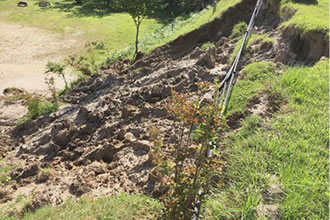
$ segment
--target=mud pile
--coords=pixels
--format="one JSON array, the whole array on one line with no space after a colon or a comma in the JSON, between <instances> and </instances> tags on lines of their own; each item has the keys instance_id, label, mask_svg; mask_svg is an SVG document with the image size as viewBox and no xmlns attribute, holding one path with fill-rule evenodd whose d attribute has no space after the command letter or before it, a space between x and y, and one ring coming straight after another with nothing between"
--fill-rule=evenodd
<instances>
[{"instance_id":1,"label":"mud pile","mask_svg":"<svg viewBox=\"0 0 330 220\"><path fill-rule=\"evenodd\" d=\"M187 39L192 38L190 33L163 47L159 48L135 62L127 61L119 61L112 65L105 67L103 71L78 85L62 98L70 104L61 107L59 111L50 115L44 116L24 127L14 129L10 135L18 142L12 145L12 158L22 164L11 173L11 182L2 189L4 193L0 193L0 201L4 202L20 194L29 195L37 195L35 202L36 206L50 203L59 204L71 196L79 196L86 194L98 196L112 194L120 192L131 192L152 193L156 190L154 180L148 176L153 167L151 149L154 144L150 141L149 130L152 126L158 128L163 135L165 145L176 141L176 134L173 129L173 118L169 116L164 106L171 95L172 90L187 94L191 97L197 96L197 82L206 81L212 82L217 78L221 80L224 76L229 67L229 58L238 40L228 38L231 28L236 24L236 20L223 17L214 24L223 21L226 28L222 30L218 29L216 40L201 36L197 41L181 44L182 38ZM276 29L278 24L278 18L272 23L267 17L274 11L274 7L267 6L261 13L254 33L265 34L273 38L274 42L270 44L262 41L256 41L249 48L239 65L242 67L248 63L263 60L269 60L284 63L291 57L290 62L299 62L298 56L292 48L283 42L288 40L281 30ZM256 112L263 115L267 109L270 101L261 94L259 98L254 99L249 106L248 112ZM212 39L216 46L205 51L200 48L202 44ZM253 1L242 1L250 7L242 18L247 20ZM203 95L207 99L211 99L213 92L213 87ZM237 10L245 5L240 4L229 10ZM229 124L234 124L239 117L230 119ZM206 29L213 25L209 24L200 28Z\"/></svg>"}]
</instances>

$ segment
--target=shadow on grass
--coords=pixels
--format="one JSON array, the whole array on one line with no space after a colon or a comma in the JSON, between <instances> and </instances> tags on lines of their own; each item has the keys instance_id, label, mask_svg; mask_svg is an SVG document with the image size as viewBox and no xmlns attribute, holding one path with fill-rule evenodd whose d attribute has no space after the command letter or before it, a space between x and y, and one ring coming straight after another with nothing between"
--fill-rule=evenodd
<instances>
[{"instance_id":1,"label":"shadow on grass","mask_svg":"<svg viewBox=\"0 0 330 220\"><path fill-rule=\"evenodd\" d=\"M118 13L123 12L122 10L117 7L113 6L108 6L106 2L102 0L94 0L84 1L82 5L78 5L75 1L71 0L62 0L64 1L59 1L54 3L52 7L52 9L60 10L61 11L70 13L69 17L102 17L110 15L112 13Z\"/></svg>"},{"instance_id":2,"label":"shadow on grass","mask_svg":"<svg viewBox=\"0 0 330 220\"><path fill-rule=\"evenodd\" d=\"M318 0L291 0L292 2L297 3L309 5L317 5L318 4Z\"/></svg>"},{"instance_id":3,"label":"shadow on grass","mask_svg":"<svg viewBox=\"0 0 330 220\"><path fill-rule=\"evenodd\" d=\"M51 8L42 8L45 10L57 10L68 13L68 17L97 17L101 18L109 15L113 13L120 13L125 11L114 1L108 5L106 0L83 0L81 5L77 4L75 0L61 0L53 3ZM168 24L174 21L176 17L180 16L184 19L190 18L190 14L182 10L171 10L161 7L156 6L156 8L152 8L149 13L147 17L155 19L164 24ZM37 1L36 5L40 4Z\"/></svg>"}]
</instances>

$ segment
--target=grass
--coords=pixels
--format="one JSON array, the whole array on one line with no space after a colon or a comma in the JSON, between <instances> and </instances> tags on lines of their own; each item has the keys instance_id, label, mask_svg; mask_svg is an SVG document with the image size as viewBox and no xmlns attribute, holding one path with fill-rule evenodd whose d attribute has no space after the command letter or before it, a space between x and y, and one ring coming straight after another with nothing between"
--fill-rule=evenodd
<instances>
[{"instance_id":1,"label":"grass","mask_svg":"<svg viewBox=\"0 0 330 220\"><path fill-rule=\"evenodd\" d=\"M249 38L248 39L247 43L245 47L245 51L248 51L251 46L252 45L257 41L261 41L264 43L268 42L273 43L274 43L274 39L264 34L251 34ZM235 47L233 51L230 56L230 63L232 63L237 55L238 53L242 43L243 43L243 37L241 37L241 39L237 42Z\"/></svg>"},{"instance_id":2,"label":"grass","mask_svg":"<svg viewBox=\"0 0 330 220\"><path fill-rule=\"evenodd\" d=\"M42 220L46 219L51 220L56 220L60 219L71 220L79 219L79 220L102 219L130 220L135 219L156 219L160 215L161 206L158 201L142 195L130 195L123 193L116 196L106 197L95 199L85 197L79 200L80 201L69 200L62 205L57 207L47 206L40 209L34 212L29 212L19 219L26 220ZM13 216L5 218L7 220L11 220L18 219L18 217Z\"/></svg>"},{"instance_id":3,"label":"grass","mask_svg":"<svg viewBox=\"0 0 330 220\"><path fill-rule=\"evenodd\" d=\"M250 99L254 97L260 91L266 89L266 85L269 84L272 79L276 73L276 67L274 63L266 61L262 61L260 62L256 62L248 65L242 69L240 73L243 79L238 81L235 85L234 89L232 93L230 103L228 107L227 114L229 116L234 114L243 112Z\"/></svg>"},{"instance_id":4,"label":"grass","mask_svg":"<svg viewBox=\"0 0 330 220\"><path fill-rule=\"evenodd\" d=\"M109 56L115 55L116 58L120 55L126 57L131 57L134 51L135 31L135 26L130 16L126 13L111 13L104 10L93 11L90 13L83 13L84 6L77 6L72 3L75 1L67 1L63 0L53 1L53 7L48 9L41 9L37 4L37 0L30 1L30 5L25 8L16 7L17 1L13 0L0 1L0 21L12 22L25 24L61 33L84 33L81 40L100 41L108 48L108 53L100 52L95 52L95 58L99 63ZM222 0L217 5L215 13L211 7L197 13L192 13L186 16L177 17L172 23L165 25L161 22L155 19L149 18L144 20L141 27L140 36L140 47L143 52L148 52L175 39L181 35L189 32L210 21L219 16L230 7L240 2L242 0Z\"/></svg>"},{"instance_id":5,"label":"grass","mask_svg":"<svg viewBox=\"0 0 330 220\"><path fill-rule=\"evenodd\" d=\"M28 111L22 118L18 119L17 124L17 126L20 126L38 118L43 115L51 113L57 111L58 107L59 107L57 103L51 102L47 100L43 97L39 96L34 96L27 99L27 105Z\"/></svg>"},{"instance_id":6,"label":"grass","mask_svg":"<svg viewBox=\"0 0 330 220\"><path fill-rule=\"evenodd\" d=\"M18 194L16 198L8 203L5 204L0 211L0 218L1 220L14 219L19 219L19 217L9 217L7 213L11 213L13 215L11 216L15 215L19 216L29 205L31 205L32 200L32 196L29 196L27 197L20 193L21 194Z\"/></svg>"},{"instance_id":7,"label":"grass","mask_svg":"<svg viewBox=\"0 0 330 220\"><path fill-rule=\"evenodd\" d=\"M277 75L272 81L272 90L279 92L288 102L284 107L283 112L279 112L270 120L266 120L257 115L252 114L243 121L241 130L231 134L225 141L224 156L227 162L225 176L226 184L208 199L205 205L204 214L206 219L266 219L257 213L257 208L260 203L267 204L279 204L278 214L281 219L328 219L329 195L329 178L328 169L329 165L328 138L329 130L328 123L329 119L328 110L329 86L328 82L329 60L324 60L311 67L295 67L286 69L283 75ZM267 196L274 176L279 187L284 192L272 195L270 199ZM236 87L233 95L243 90L247 87ZM230 105L241 105L240 102L230 102Z\"/></svg>"},{"instance_id":8,"label":"grass","mask_svg":"<svg viewBox=\"0 0 330 220\"><path fill-rule=\"evenodd\" d=\"M235 25L230 36L231 38L235 38L240 37L244 34L247 29L247 24L243 21Z\"/></svg>"},{"instance_id":9,"label":"grass","mask_svg":"<svg viewBox=\"0 0 330 220\"><path fill-rule=\"evenodd\" d=\"M317 30L325 32L329 37L329 0L301 1L301 4L297 1L288 1L282 0L282 6L281 4L282 11L284 7L290 7L296 10L296 12L292 18L282 24L282 26L290 26L292 25L298 28L304 32L308 32L310 31ZM310 4L307 3L310 2Z\"/></svg>"},{"instance_id":10,"label":"grass","mask_svg":"<svg viewBox=\"0 0 330 220\"><path fill-rule=\"evenodd\" d=\"M210 48L216 47L214 46L216 45L212 42L208 42L204 43L201 47L202 50L206 51Z\"/></svg>"},{"instance_id":11,"label":"grass","mask_svg":"<svg viewBox=\"0 0 330 220\"><path fill-rule=\"evenodd\" d=\"M10 174L13 170L17 168L17 165L13 164L7 164L5 160L1 160L0 163L1 167L0 165L0 186L2 185L6 185L11 179Z\"/></svg>"}]
</instances>

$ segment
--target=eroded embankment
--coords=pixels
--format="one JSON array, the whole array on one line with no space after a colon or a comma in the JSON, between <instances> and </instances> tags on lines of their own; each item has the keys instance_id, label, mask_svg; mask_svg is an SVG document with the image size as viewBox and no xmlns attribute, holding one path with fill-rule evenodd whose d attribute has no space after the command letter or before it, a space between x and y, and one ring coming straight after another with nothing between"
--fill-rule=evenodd
<instances>
[{"instance_id":1,"label":"eroded embankment","mask_svg":"<svg viewBox=\"0 0 330 220\"><path fill-rule=\"evenodd\" d=\"M11 173L12 180L3 188L1 201L10 201L20 193L33 197L35 204L42 205L49 203L60 204L70 196L79 196L83 194L98 195L106 195L122 192L141 192L158 194L157 181L148 175L155 165L152 159L152 145L149 135L149 129L153 126L157 127L164 136L164 144L176 143L177 135L173 127L173 118L169 116L163 106L171 95L171 89L193 97L197 95L197 87L196 82L205 81L213 82L216 78L222 78L228 69L230 57L238 40L228 38L230 31L238 21L248 19L254 6L255 1L247 0L230 9L220 18L152 52L134 63L129 61L120 61L104 69L101 75L96 75L78 85L62 98L72 104L62 107L58 112L42 117L28 125L13 130L12 137L18 141L12 148L15 160L21 165ZM266 60L280 63L288 63L307 62L304 57L300 60L299 53L292 49L293 39L287 39L283 29L277 29L279 18L275 9L279 5L268 5L262 9L254 34L271 37L271 41L258 40L251 43L240 63L240 67L252 62ZM251 100L242 114L228 119L232 129L238 128L240 119L253 112L269 118L279 107L272 103L272 97L264 94L259 94ZM199 48L202 43L212 40L216 46L205 51ZM214 88L210 88L203 95L204 100L211 100ZM268 19L272 12L276 19ZM11 187L19 182L18 189ZM319 52L319 57L325 52Z\"/></svg>"}]
</instances>

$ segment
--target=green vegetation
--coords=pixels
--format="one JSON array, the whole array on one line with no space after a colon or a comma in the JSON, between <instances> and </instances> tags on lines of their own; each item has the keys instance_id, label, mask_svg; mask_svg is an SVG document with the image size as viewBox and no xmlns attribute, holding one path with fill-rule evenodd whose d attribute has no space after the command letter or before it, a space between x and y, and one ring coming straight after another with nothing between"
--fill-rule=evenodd
<instances>
[{"instance_id":1,"label":"green vegetation","mask_svg":"<svg viewBox=\"0 0 330 220\"><path fill-rule=\"evenodd\" d=\"M212 42L207 42L205 43L201 46L202 51L203 50L206 51L210 48L215 47L215 44Z\"/></svg>"},{"instance_id":2,"label":"green vegetation","mask_svg":"<svg viewBox=\"0 0 330 220\"><path fill-rule=\"evenodd\" d=\"M86 6L82 5L76 5L69 1L59 0L54 3L52 8L43 9L38 7L38 0L30 1L28 8L21 8L16 6L17 1L13 0L0 1L0 20L26 24L61 33L83 33L77 36L80 40L85 41L86 39L90 41L101 40L108 49L108 54L95 53L95 62L99 63L110 55L108 61L121 56L126 57L132 57L134 53L134 44L136 36L134 24L129 14L125 13L112 12L104 9L86 11ZM188 15L180 16L176 18L169 24L164 23L160 20L149 18L144 19L143 23L140 30L140 42L139 47L142 52L149 52L153 49L169 42L181 35L189 32L210 21L219 16L230 7L242 0L222 0L217 4L215 12L212 8L207 8L199 12L194 12Z\"/></svg>"},{"instance_id":3,"label":"green vegetation","mask_svg":"<svg viewBox=\"0 0 330 220\"><path fill-rule=\"evenodd\" d=\"M247 65L244 69L240 71L241 76L243 76L243 79L239 80L235 85L234 89L231 96L230 103L228 107L227 114L229 116L235 113L241 113L245 110L247 105L252 98L257 95L259 91L265 90L272 80L276 75L276 66L274 63L266 61L262 61Z\"/></svg>"},{"instance_id":4,"label":"green vegetation","mask_svg":"<svg viewBox=\"0 0 330 220\"><path fill-rule=\"evenodd\" d=\"M218 140L216 134L223 129L224 122L219 119L218 115L219 111L218 107L215 103L200 105L200 99L198 98L192 101L188 99L187 95L177 93L173 90L171 99L166 106L167 111L177 120L172 124L179 124L178 131L177 140L175 144L169 144L167 148L161 147L160 141L161 137L154 136L160 133L151 128L150 133L155 145L152 152L153 156L153 163L157 165L151 174L157 178L162 186L166 186L168 189L164 195L160 198L164 205L164 219L191 219L194 213L194 206L202 197L198 191L208 192L213 178L221 176L223 162L218 156L219 154L215 148ZM208 83L200 83L199 86L201 92L211 85ZM211 157L207 156L210 149L217 156Z\"/></svg>"},{"instance_id":5,"label":"green vegetation","mask_svg":"<svg viewBox=\"0 0 330 220\"><path fill-rule=\"evenodd\" d=\"M19 126L29 122L32 120L36 119L41 116L47 114L57 111L58 107L58 103L51 102L47 100L43 97L39 96L33 96L28 99L27 102L28 113L22 117L22 118L17 121L17 125Z\"/></svg>"},{"instance_id":6,"label":"green vegetation","mask_svg":"<svg viewBox=\"0 0 330 220\"><path fill-rule=\"evenodd\" d=\"M46 72L45 72L46 74L51 73L55 74L62 78L65 84L65 89L69 88L68 87L68 84L66 78L64 70L65 70L65 65L59 63L49 62L48 62L46 66Z\"/></svg>"},{"instance_id":7,"label":"green vegetation","mask_svg":"<svg viewBox=\"0 0 330 220\"><path fill-rule=\"evenodd\" d=\"M18 166L14 164L10 165L4 160L1 160L0 163L0 186L3 185L7 184L11 179L10 176L11 171L12 171Z\"/></svg>"},{"instance_id":8,"label":"green vegetation","mask_svg":"<svg viewBox=\"0 0 330 220\"><path fill-rule=\"evenodd\" d=\"M277 75L271 82L271 90L278 92L287 100L288 104L270 120L266 120L254 114L245 119L240 130L233 133L224 140L225 144L226 172L224 177L227 181L226 185L208 199L204 211L207 219L254 219L263 218L257 214L257 205L262 204L279 204L278 213L282 219L328 219L329 191L328 187L329 183L328 175L329 157L328 123L329 119L328 110L328 97L329 91L328 76L329 68L328 64L329 60L324 60L311 67L296 67L286 69L283 75ZM243 94L246 87L236 87L233 96L237 93ZM275 184L280 192L270 194ZM231 105L241 105L240 102L231 102ZM272 75L271 71L265 75ZM245 98L249 99L249 93Z\"/></svg>"},{"instance_id":9,"label":"green vegetation","mask_svg":"<svg viewBox=\"0 0 330 220\"><path fill-rule=\"evenodd\" d=\"M95 200L91 198L85 197L77 201L69 200L59 207L46 206L34 212L28 212L20 219L27 220L42 220L46 219L50 220L67 219L77 219L81 220L96 219L114 219L118 220L141 219L156 219L160 215L161 205L157 201L142 195L129 195L124 193L116 196L106 197L100 198ZM7 217L6 220L17 219L17 217Z\"/></svg>"},{"instance_id":10,"label":"green vegetation","mask_svg":"<svg viewBox=\"0 0 330 220\"><path fill-rule=\"evenodd\" d=\"M19 217L18 217L21 213L26 210L27 207L31 204L32 198L34 196L29 196L27 197L23 195L21 194L22 193L18 194L16 198L5 205L0 211L0 219L3 220L15 219L19 219ZM16 217L10 217L6 214L11 213L13 213L11 214L18 216Z\"/></svg>"},{"instance_id":11,"label":"green vegetation","mask_svg":"<svg viewBox=\"0 0 330 220\"><path fill-rule=\"evenodd\" d=\"M247 29L247 24L243 21L235 25L230 36L231 38L235 38L240 37L244 34Z\"/></svg>"},{"instance_id":12,"label":"green vegetation","mask_svg":"<svg viewBox=\"0 0 330 220\"><path fill-rule=\"evenodd\" d=\"M292 25L304 31L304 32L308 32L314 30L318 30L323 31L329 35L329 0L325 0L297 1L282 0L282 6L281 4L282 12L284 7L288 7L292 8L296 11L293 17L287 21L282 24L282 26L287 26Z\"/></svg>"},{"instance_id":13,"label":"green vegetation","mask_svg":"<svg viewBox=\"0 0 330 220\"><path fill-rule=\"evenodd\" d=\"M264 43L268 42L270 43L274 43L274 39L264 34L251 34L249 38L248 39L247 43L245 47L245 50L247 53L251 45L258 41L262 41ZM241 45L243 41L243 37L241 37L241 39L237 42L235 47L231 55L230 56L230 63L232 63L237 55L241 46Z\"/></svg>"}]
</instances>

